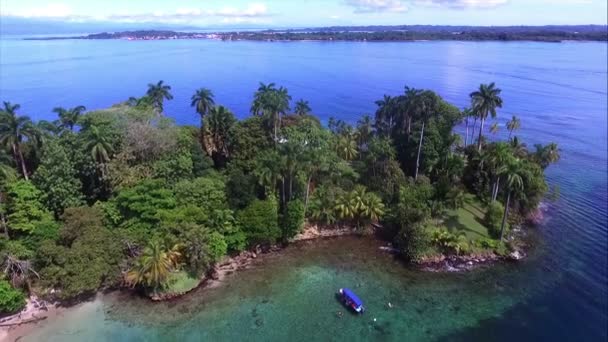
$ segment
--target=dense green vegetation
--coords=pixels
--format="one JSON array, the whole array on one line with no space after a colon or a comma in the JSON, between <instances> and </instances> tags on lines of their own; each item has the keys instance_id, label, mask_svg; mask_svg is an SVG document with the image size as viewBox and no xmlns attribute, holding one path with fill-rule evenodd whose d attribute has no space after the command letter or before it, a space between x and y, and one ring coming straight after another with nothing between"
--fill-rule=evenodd
<instances>
[{"instance_id":1,"label":"dense green vegetation","mask_svg":"<svg viewBox=\"0 0 608 342\"><path fill-rule=\"evenodd\" d=\"M263 83L255 93L250 116L239 121L229 109L215 103L212 91L202 88L196 91L190 103L201 119L201 127L179 126L163 114L163 102L172 99L171 87L161 82L149 85L146 94L107 109L86 112L85 107L57 108L58 120L34 122L19 112L19 106L5 102L0 115L0 255L5 281L0 282L2 311L9 312L24 304L15 291L29 291L66 300L94 294L99 289L126 286L136 287L153 294L170 289L181 292L192 286L222 258L245 250L287 242L301 232L307 221L329 229L335 225L350 226L364 232L376 227L398 246L406 259L417 260L432 251L448 254L460 254L481 249L504 251L510 224L516 224L537 207L547 188L542 170L560 158L557 145L537 146L531 152L515 135L506 142L487 140L485 122L495 117L502 104L499 90L494 84L484 85L471 94L471 108L461 111L430 90L406 88L402 94L379 99L375 117L365 116L353 124L331 118L325 128L305 100L297 101L292 112L292 100L287 89ZM511 134L520 127L519 119L513 118L507 126ZM464 137L454 133L454 127L464 123Z\"/></svg>"}]
</instances>

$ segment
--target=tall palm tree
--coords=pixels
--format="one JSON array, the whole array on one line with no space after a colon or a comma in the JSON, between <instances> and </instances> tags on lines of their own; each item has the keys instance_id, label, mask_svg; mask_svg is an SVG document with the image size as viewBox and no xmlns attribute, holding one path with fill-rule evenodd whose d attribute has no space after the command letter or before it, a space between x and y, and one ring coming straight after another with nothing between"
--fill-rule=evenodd
<instances>
[{"instance_id":1,"label":"tall palm tree","mask_svg":"<svg viewBox=\"0 0 608 342\"><path fill-rule=\"evenodd\" d=\"M394 98L388 95L384 95L383 99L375 102L378 108L375 114L375 122L377 130L386 136L392 133L394 124L394 109L396 102Z\"/></svg>"},{"instance_id":2,"label":"tall palm tree","mask_svg":"<svg viewBox=\"0 0 608 342\"><path fill-rule=\"evenodd\" d=\"M489 84L481 84L478 90L473 92L470 94L472 106L479 116L480 122L480 127L478 141L478 150L481 150L483 131L484 124L489 115L494 119L496 116L496 109L502 107L502 98L500 97L501 89L495 87L495 83L493 82Z\"/></svg>"},{"instance_id":3,"label":"tall palm tree","mask_svg":"<svg viewBox=\"0 0 608 342\"><path fill-rule=\"evenodd\" d=\"M164 109L164 99L170 100L174 98L171 93L171 86L164 84L164 80L160 80L157 84L148 84L148 89L146 95L150 100L153 107L157 110L159 114L163 113Z\"/></svg>"},{"instance_id":4,"label":"tall palm tree","mask_svg":"<svg viewBox=\"0 0 608 342\"><path fill-rule=\"evenodd\" d=\"M212 91L206 88L199 88L191 98L191 106L195 108L197 113L201 115L201 121L207 113L208 114L215 105L214 98Z\"/></svg>"},{"instance_id":5,"label":"tall palm tree","mask_svg":"<svg viewBox=\"0 0 608 342\"><path fill-rule=\"evenodd\" d=\"M495 178L492 188L492 192L491 197L492 201L496 200L500 187L501 175L505 170L507 164L513 156L512 149L508 144L504 143L496 143L490 151L488 151L488 160Z\"/></svg>"},{"instance_id":6,"label":"tall palm tree","mask_svg":"<svg viewBox=\"0 0 608 342\"><path fill-rule=\"evenodd\" d=\"M78 122L80 117L86 110L85 106L80 105L73 108L68 109L61 107L57 107L53 109L53 112L57 113L59 117L59 127L62 129L68 129L72 132L74 127Z\"/></svg>"},{"instance_id":7,"label":"tall palm tree","mask_svg":"<svg viewBox=\"0 0 608 342\"><path fill-rule=\"evenodd\" d=\"M311 111L311 107L309 106L309 102L302 99L296 102L295 110L295 113L298 115L306 115L310 113Z\"/></svg>"},{"instance_id":8,"label":"tall palm tree","mask_svg":"<svg viewBox=\"0 0 608 342\"><path fill-rule=\"evenodd\" d=\"M365 115L360 119L358 120L357 125L357 134L359 142L359 149L367 145L373 133L373 126L371 117L369 115Z\"/></svg>"},{"instance_id":9,"label":"tall palm tree","mask_svg":"<svg viewBox=\"0 0 608 342\"><path fill-rule=\"evenodd\" d=\"M222 166L230 155L229 144L230 131L236 122L236 119L234 115L230 110L223 106L218 106L212 108L207 116L203 119L203 132L202 136L203 140L203 145L208 155L211 156L217 166Z\"/></svg>"},{"instance_id":10,"label":"tall palm tree","mask_svg":"<svg viewBox=\"0 0 608 342\"><path fill-rule=\"evenodd\" d=\"M477 121L479 117L479 115L475 109L473 108L471 108L471 115L474 119L472 129L471 131L470 142L472 145L474 142L474 138Z\"/></svg>"},{"instance_id":11,"label":"tall palm tree","mask_svg":"<svg viewBox=\"0 0 608 342\"><path fill-rule=\"evenodd\" d=\"M517 116L513 115L511 120L507 122L506 126L509 131L509 139L510 139L513 132L514 131L519 130L521 127L521 122L519 118Z\"/></svg>"},{"instance_id":12,"label":"tall palm tree","mask_svg":"<svg viewBox=\"0 0 608 342\"><path fill-rule=\"evenodd\" d=\"M507 191L507 197L504 209L503 219L502 219L500 235L500 240L504 239L503 238L504 232L504 228L508 217L511 197L514 192L519 192L523 191L524 183L523 181L524 177L523 175L524 171L521 160L514 158L510 158L506 164L506 166L502 174L505 178L506 187Z\"/></svg>"},{"instance_id":13,"label":"tall palm tree","mask_svg":"<svg viewBox=\"0 0 608 342\"><path fill-rule=\"evenodd\" d=\"M126 275L126 280L131 286L140 285L153 288L155 291L166 282L170 272L177 268L181 254L177 245L170 249L165 248L159 241L152 241L144 249L136 264Z\"/></svg>"},{"instance_id":14,"label":"tall palm tree","mask_svg":"<svg viewBox=\"0 0 608 342\"><path fill-rule=\"evenodd\" d=\"M281 126L281 121L282 115L286 114L289 110L289 102L291 101L291 97L288 93L287 89L283 87L276 89L274 83L267 84L261 83L254 96L254 100L251 109L252 114L265 116L271 124L273 131L273 137L276 145L278 141L278 131Z\"/></svg>"},{"instance_id":15,"label":"tall palm tree","mask_svg":"<svg viewBox=\"0 0 608 342\"><path fill-rule=\"evenodd\" d=\"M422 122L419 142L418 146L416 163L415 174L415 179L417 180L420 165L420 161L421 151L423 143L424 137L424 132L425 126L428 120L436 114L438 102L438 97L434 92L430 91L425 91L417 95L420 97L417 101L418 106L419 106L417 111L418 115L418 119Z\"/></svg>"},{"instance_id":16,"label":"tall palm tree","mask_svg":"<svg viewBox=\"0 0 608 342\"><path fill-rule=\"evenodd\" d=\"M112 146L102 131L96 126L90 126L87 131L86 137L85 148L90 152L92 157L97 163L102 164L107 163L110 159L110 155L113 151Z\"/></svg>"},{"instance_id":17,"label":"tall palm tree","mask_svg":"<svg viewBox=\"0 0 608 342\"><path fill-rule=\"evenodd\" d=\"M472 110L469 108L465 108L464 110L463 108L462 114L465 121L465 134L464 145L465 147L468 146L469 128L469 119L474 116Z\"/></svg>"},{"instance_id":18,"label":"tall palm tree","mask_svg":"<svg viewBox=\"0 0 608 342\"><path fill-rule=\"evenodd\" d=\"M401 104L401 114L402 128L405 130L408 140L411 135L411 128L412 120L417 116L417 112L420 108L418 102L420 99L420 94L424 91L420 89L413 88L406 86L405 89L405 93L400 102Z\"/></svg>"},{"instance_id":19,"label":"tall palm tree","mask_svg":"<svg viewBox=\"0 0 608 342\"><path fill-rule=\"evenodd\" d=\"M25 179L28 180L28 172L22 150L21 145L24 139L33 140L37 140L37 132L31 120L28 116L18 116L16 112L21 106L17 104L12 104L9 102L3 102L4 108L0 112L0 144L4 145L11 149L16 166L17 165L21 168L21 172Z\"/></svg>"}]
</instances>

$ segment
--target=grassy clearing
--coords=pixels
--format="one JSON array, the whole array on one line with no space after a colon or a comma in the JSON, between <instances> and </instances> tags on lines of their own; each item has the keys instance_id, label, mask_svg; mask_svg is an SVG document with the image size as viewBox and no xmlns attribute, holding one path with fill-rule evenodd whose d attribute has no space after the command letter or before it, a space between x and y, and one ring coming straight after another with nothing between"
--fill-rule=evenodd
<instances>
[{"instance_id":1,"label":"grassy clearing","mask_svg":"<svg viewBox=\"0 0 608 342\"><path fill-rule=\"evenodd\" d=\"M463 231L468 239L475 240L482 238L490 238L487 228L484 226L483 221L485 213L485 209L482 203L473 195L467 194L464 205L462 208L455 210L448 210L444 213L443 218L444 225L447 230L452 233L457 234Z\"/></svg>"}]
</instances>

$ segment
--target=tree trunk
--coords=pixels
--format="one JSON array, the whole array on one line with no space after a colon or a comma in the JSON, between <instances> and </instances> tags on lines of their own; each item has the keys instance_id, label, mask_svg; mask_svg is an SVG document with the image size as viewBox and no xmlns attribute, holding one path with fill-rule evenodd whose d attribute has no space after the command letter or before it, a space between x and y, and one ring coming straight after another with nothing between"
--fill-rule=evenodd
<instances>
[{"instance_id":1,"label":"tree trunk","mask_svg":"<svg viewBox=\"0 0 608 342\"><path fill-rule=\"evenodd\" d=\"M417 180L419 169L420 163L420 159L421 149L423 141L424 135L425 122L423 120L420 138L417 155L416 165L415 176L415 180Z\"/></svg>"},{"instance_id":2,"label":"tree trunk","mask_svg":"<svg viewBox=\"0 0 608 342\"><path fill-rule=\"evenodd\" d=\"M478 141L478 151L481 151L482 140L483 130L485 119L483 118L481 118L480 123L480 127Z\"/></svg>"},{"instance_id":3,"label":"tree trunk","mask_svg":"<svg viewBox=\"0 0 608 342\"><path fill-rule=\"evenodd\" d=\"M474 122L474 124L472 128L471 133L470 143L473 144L474 142L474 137L473 139L475 132L477 120L477 117L475 117Z\"/></svg>"},{"instance_id":4,"label":"tree trunk","mask_svg":"<svg viewBox=\"0 0 608 342\"><path fill-rule=\"evenodd\" d=\"M306 217L306 214L308 205L309 197L310 185L312 178L312 174L308 177L307 184L305 198L304 213L304 217Z\"/></svg>"},{"instance_id":5,"label":"tree trunk","mask_svg":"<svg viewBox=\"0 0 608 342\"><path fill-rule=\"evenodd\" d=\"M4 213L0 213L0 225L2 226L4 233L6 239L8 240L10 239L8 230L8 226L6 221ZM1 198L1 194L0 196Z\"/></svg>"},{"instance_id":6,"label":"tree trunk","mask_svg":"<svg viewBox=\"0 0 608 342\"><path fill-rule=\"evenodd\" d=\"M13 143L12 146L13 151L16 162L21 168L21 170L25 180L29 180L25 163L22 152L21 153L20 147L18 143Z\"/></svg>"},{"instance_id":7,"label":"tree trunk","mask_svg":"<svg viewBox=\"0 0 608 342\"><path fill-rule=\"evenodd\" d=\"M502 241L504 232L504 229L506 222L508 216L509 210L510 199L511 191L509 191L507 197L506 205L505 206L503 218L501 226L500 237L500 241Z\"/></svg>"},{"instance_id":8,"label":"tree trunk","mask_svg":"<svg viewBox=\"0 0 608 342\"><path fill-rule=\"evenodd\" d=\"M499 190L500 182L500 175L497 179L496 184L495 182L495 187L492 199L492 201L496 201Z\"/></svg>"},{"instance_id":9,"label":"tree trunk","mask_svg":"<svg viewBox=\"0 0 608 342\"><path fill-rule=\"evenodd\" d=\"M465 125L466 129L464 145L465 147L469 145L467 145L469 133L469 124L468 117L465 121Z\"/></svg>"}]
</instances>

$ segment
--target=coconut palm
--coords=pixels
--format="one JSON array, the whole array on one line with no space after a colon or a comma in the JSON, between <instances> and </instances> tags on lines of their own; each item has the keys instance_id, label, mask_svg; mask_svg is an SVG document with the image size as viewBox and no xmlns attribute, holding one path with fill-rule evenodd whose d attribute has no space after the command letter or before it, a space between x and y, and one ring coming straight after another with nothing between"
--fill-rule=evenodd
<instances>
[{"instance_id":1,"label":"coconut palm","mask_svg":"<svg viewBox=\"0 0 608 342\"><path fill-rule=\"evenodd\" d=\"M561 151L556 143L551 143L545 146L538 144L535 145L536 150L534 154L533 159L543 168L541 169L546 169L550 164L555 163L560 160L561 154L560 156L560 151Z\"/></svg>"},{"instance_id":2,"label":"coconut palm","mask_svg":"<svg viewBox=\"0 0 608 342\"><path fill-rule=\"evenodd\" d=\"M527 156L528 154L527 146L525 143L521 142L517 136L516 136L511 139L510 145L514 155L518 158L523 158Z\"/></svg>"},{"instance_id":3,"label":"coconut palm","mask_svg":"<svg viewBox=\"0 0 608 342\"><path fill-rule=\"evenodd\" d=\"M514 192L522 192L524 187L524 171L521 160L513 157L507 161L504 171L503 170L502 175L505 179L505 182L507 193L506 203L505 203L503 219L502 219L500 235L500 240L502 240L504 232L504 228L508 217L509 211L510 201L512 196Z\"/></svg>"},{"instance_id":4,"label":"coconut palm","mask_svg":"<svg viewBox=\"0 0 608 342\"><path fill-rule=\"evenodd\" d=\"M206 88L199 88L191 98L191 106L195 108L197 113L201 115L201 121L207 113L208 114L215 105L214 98L212 91Z\"/></svg>"},{"instance_id":5,"label":"coconut palm","mask_svg":"<svg viewBox=\"0 0 608 342\"><path fill-rule=\"evenodd\" d=\"M341 134L337 139L335 146L336 151L339 156L343 159L347 161L353 160L357 157L359 153L357 147L357 142L356 137L352 134Z\"/></svg>"},{"instance_id":6,"label":"coconut palm","mask_svg":"<svg viewBox=\"0 0 608 342\"><path fill-rule=\"evenodd\" d=\"M420 164L420 159L423 141L424 139L424 130L426 124L430 118L437 114L438 97L434 92L430 91L425 91L417 95L420 97L416 102L418 106L417 111L416 110L418 117L416 118L422 122L421 128L420 137L418 146L416 164L415 175L415 179L417 180Z\"/></svg>"},{"instance_id":7,"label":"coconut palm","mask_svg":"<svg viewBox=\"0 0 608 342\"><path fill-rule=\"evenodd\" d=\"M171 86L164 84L164 80L160 80L157 84L148 84L148 89L146 95L150 100L153 107L157 110L159 114L163 113L164 109L164 99L170 100L174 98L171 93Z\"/></svg>"},{"instance_id":8,"label":"coconut palm","mask_svg":"<svg viewBox=\"0 0 608 342\"><path fill-rule=\"evenodd\" d=\"M420 99L420 94L424 91L419 89L413 88L406 86L405 89L405 94L401 97L399 101L400 107L400 113L399 118L401 122L401 127L405 132L408 139L411 135L411 126L413 119L415 119L417 115L417 111L421 109L418 103Z\"/></svg>"},{"instance_id":9,"label":"coconut palm","mask_svg":"<svg viewBox=\"0 0 608 342\"><path fill-rule=\"evenodd\" d=\"M489 84L481 84L478 90L473 92L470 94L472 107L479 116L480 122L480 127L478 141L478 150L481 150L482 139L485 120L490 116L496 119L496 109L502 107L502 98L500 97L501 89L495 87L495 83L493 82Z\"/></svg>"},{"instance_id":10,"label":"coconut palm","mask_svg":"<svg viewBox=\"0 0 608 342\"><path fill-rule=\"evenodd\" d=\"M489 131L493 134L497 134L498 133L500 129L498 123L494 122L496 123L493 123L490 127Z\"/></svg>"},{"instance_id":11,"label":"coconut palm","mask_svg":"<svg viewBox=\"0 0 608 342\"><path fill-rule=\"evenodd\" d=\"M376 222L384 215L385 211L385 207L381 200L379 196L373 193L365 193L362 199L362 205L361 203L360 213L363 218L371 220L372 222Z\"/></svg>"},{"instance_id":12,"label":"coconut palm","mask_svg":"<svg viewBox=\"0 0 608 342\"><path fill-rule=\"evenodd\" d=\"M311 107L309 106L309 102L302 99L296 102L295 110L295 113L298 115L306 115L310 113L311 111Z\"/></svg>"},{"instance_id":13,"label":"coconut palm","mask_svg":"<svg viewBox=\"0 0 608 342\"><path fill-rule=\"evenodd\" d=\"M57 107L53 109L53 112L57 113L59 118L59 128L64 129L68 129L72 132L74 127L78 122L80 117L86 110L85 106L80 105L73 108L68 108L68 109L61 107Z\"/></svg>"},{"instance_id":14,"label":"coconut palm","mask_svg":"<svg viewBox=\"0 0 608 342\"><path fill-rule=\"evenodd\" d=\"M0 112L0 144L4 145L11 149L15 163L19 167L22 174L27 181L28 177L28 171L21 147L23 140L27 139L32 141L37 139L38 135L33 123L28 116L19 116L16 112L21 106L17 104L12 104L9 102L3 102L4 108Z\"/></svg>"},{"instance_id":15,"label":"coconut palm","mask_svg":"<svg viewBox=\"0 0 608 342\"><path fill-rule=\"evenodd\" d=\"M93 159L100 164L106 163L110 161L110 155L113 151L112 145L110 144L103 131L102 131L96 126L90 126L87 130L85 137L86 140L85 145L86 150L90 152Z\"/></svg>"},{"instance_id":16,"label":"coconut palm","mask_svg":"<svg viewBox=\"0 0 608 342\"><path fill-rule=\"evenodd\" d=\"M177 268L181 257L180 246L177 245L170 249L165 248L159 241L151 241L137 260L136 265L126 274L126 282L132 286L141 285L153 288L155 291L165 283L170 273Z\"/></svg>"},{"instance_id":17,"label":"coconut palm","mask_svg":"<svg viewBox=\"0 0 608 342\"><path fill-rule=\"evenodd\" d=\"M375 114L375 124L378 131L385 135L388 135L392 133L394 126L395 117L394 116L394 111L396 103L395 99L388 95L384 95L383 99L375 102L378 108Z\"/></svg>"},{"instance_id":18,"label":"coconut palm","mask_svg":"<svg viewBox=\"0 0 608 342\"><path fill-rule=\"evenodd\" d=\"M357 210L357 203L356 194L353 192L346 192L341 195L337 197L334 207L334 209L340 219L352 219L356 216Z\"/></svg>"},{"instance_id":19,"label":"coconut palm","mask_svg":"<svg viewBox=\"0 0 608 342\"><path fill-rule=\"evenodd\" d=\"M521 128L521 124L520 120L517 116L513 115L511 120L507 122L506 126L509 131L509 139L510 139L513 132L514 131L518 130Z\"/></svg>"}]
</instances>

